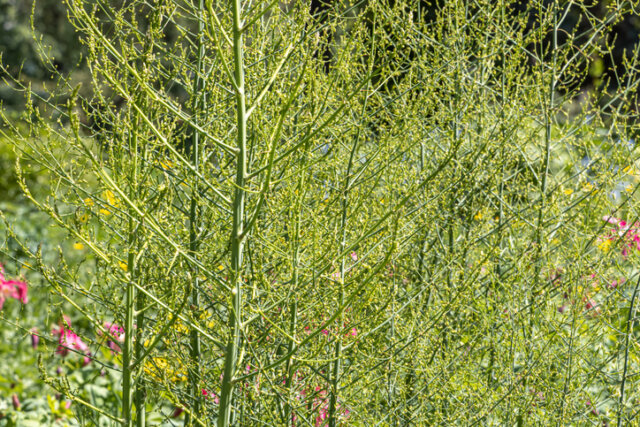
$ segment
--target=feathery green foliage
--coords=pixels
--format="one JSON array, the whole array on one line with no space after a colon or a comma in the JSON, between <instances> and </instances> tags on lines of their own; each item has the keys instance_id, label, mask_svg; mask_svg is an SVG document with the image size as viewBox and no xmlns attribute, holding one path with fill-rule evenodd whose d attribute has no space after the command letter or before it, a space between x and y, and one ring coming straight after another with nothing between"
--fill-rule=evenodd
<instances>
[{"instance_id":1,"label":"feathery green foliage","mask_svg":"<svg viewBox=\"0 0 640 427\"><path fill-rule=\"evenodd\" d=\"M628 57L627 74L586 93L580 90L591 60L608 54L607 38L613 24L634 11L637 2L613 2L604 18L594 16L582 2L530 1L525 12L504 1L443 2L432 20L423 19L418 0L335 2L320 14L310 15L308 2L130 0L117 6L107 1L68 0L67 12L88 52L89 87L60 72L49 97L39 97L26 85L27 109L19 126L2 131L15 140L20 175L37 168L49 178L48 194L34 194L22 180L24 192L72 242L82 243L83 258L62 249L52 263L28 242L20 240L55 298L101 333L75 330L93 344L92 357L122 375L118 408L98 408L86 393L49 378L47 382L82 406L86 425L108 418L126 426L141 425L171 404L185 410L185 425L476 425L584 424L596 419L625 424L636 417L638 353L635 347L636 245L637 198L636 155L637 51ZM588 18L567 34L564 20L575 8ZM124 339L114 335L105 321L124 325ZM102 335L121 346L122 353L109 351ZM603 215L627 219L628 225L607 223Z\"/></svg>"}]
</instances>

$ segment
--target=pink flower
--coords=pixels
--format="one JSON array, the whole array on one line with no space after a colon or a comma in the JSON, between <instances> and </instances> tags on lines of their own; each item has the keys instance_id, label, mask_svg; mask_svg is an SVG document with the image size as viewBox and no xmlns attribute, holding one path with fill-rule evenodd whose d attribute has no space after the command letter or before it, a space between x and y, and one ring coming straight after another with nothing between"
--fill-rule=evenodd
<instances>
[{"instance_id":1,"label":"pink flower","mask_svg":"<svg viewBox=\"0 0 640 427\"><path fill-rule=\"evenodd\" d=\"M596 316L600 314L600 308L597 304L593 299L588 299L584 298L585 304L585 310L591 315L595 317Z\"/></svg>"},{"instance_id":2,"label":"pink flower","mask_svg":"<svg viewBox=\"0 0 640 427\"><path fill-rule=\"evenodd\" d=\"M611 229L597 240L599 245L602 245L603 250L607 250L613 241L615 242L621 239L624 246L621 251L622 256L626 259L632 249L640 250L640 224L638 223L631 224L626 221L617 218L606 216L602 219L608 222L617 226L617 227Z\"/></svg>"},{"instance_id":3,"label":"pink flower","mask_svg":"<svg viewBox=\"0 0 640 427\"><path fill-rule=\"evenodd\" d=\"M316 393L311 406L312 411L317 411L314 424L315 427L325 427L329 418L329 404L328 391L319 386L315 386L315 391ZM350 410L343 406L338 401L337 409L342 417L349 418ZM303 398L306 397L306 391L302 390L300 394Z\"/></svg>"},{"instance_id":4,"label":"pink flower","mask_svg":"<svg viewBox=\"0 0 640 427\"><path fill-rule=\"evenodd\" d=\"M327 394L326 390L321 390L320 386L316 386L314 391L318 392L318 396L314 399L313 404L313 408L319 412L315 419L315 427L320 427L325 425L324 421L328 418L329 414L329 403L327 398Z\"/></svg>"},{"instance_id":5,"label":"pink flower","mask_svg":"<svg viewBox=\"0 0 640 427\"><path fill-rule=\"evenodd\" d=\"M219 404L219 399L217 395L216 394L205 389L202 389L202 394L205 398L206 399L210 398L210 396L213 396L213 399L215 404Z\"/></svg>"},{"instance_id":6,"label":"pink flower","mask_svg":"<svg viewBox=\"0 0 640 427\"><path fill-rule=\"evenodd\" d=\"M614 289L621 285L625 282L626 279L625 278L621 278L621 279L612 281L609 286L610 289Z\"/></svg>"},{"instance_id":7,"label":"pink flower","mask_svg":"<svg viewBox=\"0 0 640 427\"><path fill-rule=\"evenodd\" d=\"M20 300L24 304L28 303L27 288L27 283L22 281L12 280L5 280L4 269L1 263L0 265L0 309L2 309L4 302L7 298L12 298Z\"/></svg>"},{"instance_id":8,"label":"pink flower","mask_svg":"<svg viewBox=\"0 0 640 427\"><path fill-rule=\"evenodd\" d=\"M56 353L64 357L72 350L83 353L88 353L89 347L84 343L80 337L71 330L66 328L62 325L57 329L52 330L52 334L59 336L58 345ZM86 364L86 357L85 362Z\"/></svg>"},{"instance_id":9,"label":"pink flower","mask_svg":"<svg viewBox=\"0 0 640 427\"><path fill-rule=\"evenodd\" d=\"M324 335L327 336L329 335L329 331L325 329L324 329L320 332Z\"/></svg>"},{"instance_id":10,"label":"pink flower","mask_svg":"<svg viewBox=\"0 0 640 427\"><path fill-rule=\"evenodd\" d=\"M352 251L350 255L353 261L357 261L358 259L358 257L355 251L353 253Z\"/></svg>"},{"instance_id":11,"label":"pink flower","mask_svg":"<svg viewBox=\"0 0 640 427\"><path fill-rule=\"evenodd\" d=\"M612 216L606 215L604 217L603 215L603 220L611 224L617 224L619 221L620 220Z\"/></svg>"},{"instance_id":12,"label":"pink flower","mask_svg":"<svg viewBox=\"0 0 640 427\"><path fill-rule=\"evenodd\" d=\"M120 346L116 343L123 343L125 338L125 332L123 328L115 323L105 322L104 327L107 331L112 337L116 338L117 342L109 341L108 340L107 345L114 353L119 353L122 351ZM102 333L99 329L98 335L102 336Z\"/></svg>"}]
</instances>

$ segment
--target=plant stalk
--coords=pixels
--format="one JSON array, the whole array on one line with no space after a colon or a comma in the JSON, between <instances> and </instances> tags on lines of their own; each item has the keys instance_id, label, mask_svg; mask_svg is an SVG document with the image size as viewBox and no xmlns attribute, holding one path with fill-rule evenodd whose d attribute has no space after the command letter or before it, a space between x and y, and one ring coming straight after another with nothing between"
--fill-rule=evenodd
<instances>
[{"instance_id":1,"label":"plant stalk","mask_svg":"<svg viewBox=\"0 0 640 427\"><path fill-rule=\"evenodd\" d=\"M133 249L136 238L135 233L136 226L133 214L130 214L128 224L128 241L127 278L125 306L125 338L123 352L123 404L122 411L123 426L128 427L132 426L132 421L134 390L135 385L133 380L134 368L133 362L134 344L134 323L136 299L135 272L135 265L136 259ZM130 149L132 150L132 160L133 164L130 178L132 193L130 197L133 201L137 192L135 187L138 177L138 137L137 139L138 126L137 113L134 127L131 131ZM136 397L139 401L139 396L136 394Z\"/></svg>"},{"instance_id":2,"label":"plant stalk","mask_svg":"<svg viewBox=\"0 0 640 427\"><path fill-rule=\"evenodd\" d=\"M201 136L199 118L200 111L204 106L205 101L203 72L204 73L203 65L205 52L204 47L204 11L205 7L204 0L200 0L198 7L198 38L197 69L194 84L194 102L193 111L195 125L192 130L191 153L191 160L196 173L192 180L189 219L189 248L191 256L197 261L199 248L198 233L200 222L198 211L198 203L199 187L198 174L200 170L200 142ZM193 328L190 332L190 350L191 368L189 372L189 382L191 390L191 399L194 408L185 417L185 426L191 426L193 422L193 417L197 417L202 411L202 399L200 383L201 365L201 342L200 335L197 329ZM191 307L199 311L199 269L197 264L192 266L191 301Z\"/></svg>"},{"instance_id":3,"label":"plant stalk","mask_svg":"<svg viewBox=\"0 0 640 427\"><path fill-rule=\"evenodd\" d=\"M240 333L240 328L242 316L242 278L243 252L245 241L244 229L245 189L247 153L246 139L247 123L244 78L242 24L241 16L242 6L242 0L233 0L232 4L233 14L233 43L234 69L237 123L236 187L233 208L233 222L231 238L231 262L232 276L235 283L231 293L232 307L229 316L229 327L231 335L228 340L226 351L218 423L218 427L226 427L230 425L231 417L231 407L234 388L234 378L239 348L241 344Z\"/></svg>"}]
</instances>

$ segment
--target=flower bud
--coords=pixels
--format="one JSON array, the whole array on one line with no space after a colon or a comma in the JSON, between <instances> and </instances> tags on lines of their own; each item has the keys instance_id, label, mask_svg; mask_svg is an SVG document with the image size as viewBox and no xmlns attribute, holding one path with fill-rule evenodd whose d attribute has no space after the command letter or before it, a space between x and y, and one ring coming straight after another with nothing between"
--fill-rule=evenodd
<instances>
[{"instance_id":1,"label":"flower bud","mask_svg":"<svg viewBox=\"0 0 640 427\"><path fill-rule=\"evenodd\" d=\"M18 394L13 394L12 397L12 403L13 407L15 410L19 410L21 406L21 404L17 395Z\"/></svg>"},{"instance_id":2,"label":"flower bud","mask_svg":"<svg viewBox=\"0 0 640 427\"><path fill-rule=\"evenodd\" d=\"M39 342L39 337L37 328L33 328L32 330L31 328L31 344L33 348L33 349L37 349Z\"/></svg>"}]
</instances>

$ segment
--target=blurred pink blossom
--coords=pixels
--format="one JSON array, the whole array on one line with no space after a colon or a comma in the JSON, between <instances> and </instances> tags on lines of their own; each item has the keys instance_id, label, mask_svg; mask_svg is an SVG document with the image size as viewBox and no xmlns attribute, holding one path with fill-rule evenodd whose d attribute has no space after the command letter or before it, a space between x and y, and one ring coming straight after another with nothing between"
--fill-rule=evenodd
<instances>
[{"instance_id":1,"label":"blurred pink blossom","mask_svg":"<svg viewBox=\"0 0 640 427\"><path fill-rule=\"evenodd\" d=\"M603 235L598 238L598 242L604 243L608 241L613 242L621 240L624 245L621 251L622 256L626 259L629 254L631 249L635 249L640 252L640 223L631 224L626 221L610 216L604 216L603 220L616 226ZM607 247L611 243L607 243Z\"/></svg>"},{"instance_id":2,"label":"blurred pink blossom","mask_svg":"<svg viewBox=\"0 0 640 427\"><path fill-rule=\"evenodd\" d=\"M12 405L14 409L15 410L19 410L21 406L21 402L20 402L18 397L17 394L13 394L12 397Z\"/></svg>"},{"instance_id":3,"label":"blurred pink blossom","mask_svg":"<svg viewBox=\"0 0 640 427\"><path fill-rule=\"evenodd\" d=\"M209 391L205 389L202 389L202 394L205 398L206 399L213 397L213 400L215 404L219 404L219 397L213 392Z\"/></svg>"},{"instance_id":4,"label":"blurred pink blossom","mask_svg":"<svg viewBox=\"0 0 640 427\"><path fill-rule=\"evenodd\" d=\"M118 343L123 343L125 338L125 332L123 328L115 323L105 322L104 327L108 333L108 334L117 339L117 343L110 340L107 342L107 346L114 352L119 353L122 351ZM98 335L103 335L99 329Z\"/></svg>"},{"instance_id":5,"label":"blurred pink blossom","mask_svg":"<svg viewBox=\"0 0 640 427\"><path fill-rule=\"evenodd\" d=\"M612 281L609 286L610 289L614 289L623 284L626 280L625 278L621 278L621 279Z\"/></svg>"},{"instance_id":6,"label":"blurred pink blossom","mask_svg":"<svg viewBox=\"0 0 640 427\"><path fill-rule=\"evenodd\" d=\"M67 327L70 326L69 322L64 322L68 325L60 325L59 327L52 330L52 335L58 336L58 346L55 352L63 357L69 354L70 351L75 351L89 355L89 348L87 344L83 342L81 338L70 329ZM87 356L84 360L85 364L87 364Z\"/></svg>"},{"instance_id":7,"label":"blurred pink blossom","mask_svg":"<svg viewBox=\"0 0 640 427\"><path fill-rule=\"evenodd\" d=\"M11 280L6 280L2 264L0 264L0 309L2 309L4 303L7 298L12 298L20 300L24 304L28 303L27 288L27 283L23 281Z\"/></svg>"}]
</instances>

